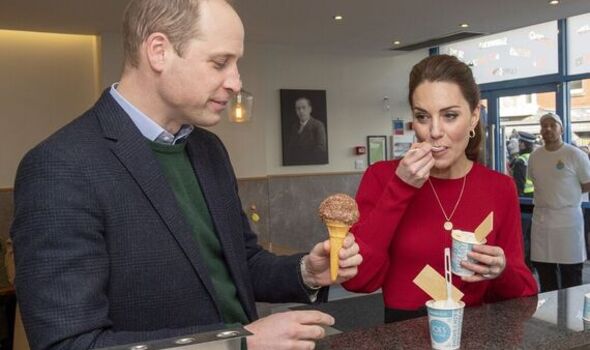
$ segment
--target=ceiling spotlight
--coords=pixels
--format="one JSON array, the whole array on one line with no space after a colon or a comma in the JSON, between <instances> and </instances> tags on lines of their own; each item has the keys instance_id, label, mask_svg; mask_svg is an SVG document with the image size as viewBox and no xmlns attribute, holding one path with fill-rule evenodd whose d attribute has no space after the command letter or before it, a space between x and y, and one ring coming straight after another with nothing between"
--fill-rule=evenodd
<instances>
[{"instance_id":1,"label":"ceiling spotlight","mask_svg":"<svg viewBox=\"0 0 590 350\"><path fill-rule=\"evenodd\" d=\"M552 0L548 2L550 3L548 4L553 5L557 5L561 2L558 0Z\"/></svg>"},{"instance_id":2,"label":"ceiling spotlight","mask_svg":"<svg viewBox=\"0 0 590 350\"><path fill-rule=\"evenodd\" d=\"M468 28L469 26L469 24L465 23L464 23L459 26L462 28Z\"/></svg>"},{"instance_id":3,"label":"ceiling spotlight","mask_svg":"<svg viewBox=\"0 0 590 350\"><path fill-rule=\"evenodd\" d=\"M332 18L336 21L340 21L343 20L343 16L339 15L336 15Z\"/></svg>"},{"instance_id":4,"label":"ceiling spotlight","mask_svg":"<svg viewBox=\"0 0 590 350\"><path fill-rule=\"evenodd\" d=\"M393 42L394 45L400 45L401 43L401 42L396 40L396 41Z\"/></svg>"}]
</instances>

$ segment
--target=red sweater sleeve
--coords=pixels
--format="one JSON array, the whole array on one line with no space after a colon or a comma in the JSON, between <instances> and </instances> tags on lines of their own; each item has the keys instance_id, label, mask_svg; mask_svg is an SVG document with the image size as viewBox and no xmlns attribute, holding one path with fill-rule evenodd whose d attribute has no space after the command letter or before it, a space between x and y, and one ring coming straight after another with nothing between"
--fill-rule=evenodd
<instances>
[{"instance_id":1,"label":"red sweater sleeve","mask_svg":"<svg viewBox=\"0 0 590 350\"><path fill-rule=\"evenodd\" d=\"M536 295L538 292L537 284L531 272L524 262L523 243L523 238L521 226L520 208L517 194L514 182L507 178L507 182L503 186L510 189L507 196L504 200L506 207L504 218L497 221L501 226L498 229L498 236L495 245L503 247L506 259L506 266L501 276L491 281L485 296L485 302L492 302L519 297Z\"/></svg>"},{"instance_id":2,"label":"red sweater sleeve","mask_svg":"<svg viewBox=\"0 0 590 350\"><path fill-rule=\"evenodd\" d=\"M360 248L360 252L363 257L363 262L359 267L358 275L342 285L348 290L358 292L372 292L380 288L388 271L390 260L388 252L397 227L411 200L418 190L402 181L395 173L398 161L377 162L368 168L361 181L356 197L359 208L360 216L359 222L350 229L354 233Z\"/></svg>"}]
</instances>

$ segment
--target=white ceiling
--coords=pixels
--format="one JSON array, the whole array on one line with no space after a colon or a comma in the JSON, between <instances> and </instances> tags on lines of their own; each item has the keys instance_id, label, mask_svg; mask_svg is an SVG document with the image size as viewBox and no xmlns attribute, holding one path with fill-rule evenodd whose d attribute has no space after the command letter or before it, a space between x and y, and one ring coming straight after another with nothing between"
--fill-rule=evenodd
<instances>
[{"instance_id":1,"label":"white ceiling","mask_svg":"<svg viewBox=\"0 0 590 350\"><path fill-rule=\"evenodd\" d=\"M459 24L466 22L471 25L467 30L488 33L494 33L574 15L590 12L590 0L562 0L558 6L550 6L546 0L341 0L233 0L245 24L247 42L269 45L289 46L306 50L333 52L385 52L394 40L400 40L405 45L459 31ZM88 34L119 31L121 15L128 0L0 0L0 29L10 29ZM344 16L344 21L336 22L331 19L336 13Z\"/></svg>"}]
</instances>

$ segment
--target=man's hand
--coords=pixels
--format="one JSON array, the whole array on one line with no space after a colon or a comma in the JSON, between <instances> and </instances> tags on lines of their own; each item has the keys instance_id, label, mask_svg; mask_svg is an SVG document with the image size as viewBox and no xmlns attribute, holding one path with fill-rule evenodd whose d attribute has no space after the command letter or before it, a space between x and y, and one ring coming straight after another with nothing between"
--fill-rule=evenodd
<instances>
[{"instance_id":1,"label":"man's hand","mask_svg":"<svg viewBox=\"0 0 590 350\"><path fill-rule=\"evenodd\" d=\"M339 252L339 264L338 277L336 281L332 282L330 278L330 241L326 240L315 245L308 255L304 256L303 261L302 272L301 270L303 281L309 286L326 286L335 283L340 283L348 280L357 275L358 267L362 261L362 257L359 253L359 246L355 241L354 234L348 233L343 242L343 245Z\"/></svg>"},{"instance_id":2,"label":"man's hand","mask_svg":"<svg viewBox=\"0 0 590 350\"><path fill-rule=\"evenodd\" d=\"M334 324L334 318L327 314L317 311L309 310L311 311L295 311L273 314L245 326L244 328L255 335L247 337L247 345L249 350L306 350L315 348L315 342L325 336L324 326L330 326Z\"/></svg>"}]
</instances>

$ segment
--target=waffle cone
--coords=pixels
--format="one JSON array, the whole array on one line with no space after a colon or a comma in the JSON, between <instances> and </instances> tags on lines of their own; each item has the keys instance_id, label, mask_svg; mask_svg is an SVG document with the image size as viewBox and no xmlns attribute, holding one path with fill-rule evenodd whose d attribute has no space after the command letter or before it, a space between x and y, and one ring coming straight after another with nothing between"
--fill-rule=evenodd
<instances>
[{"instance_id":1,"label":"waffle cone","mask_svg":"<svg viewBox=\"0 0 590 350\"><path fill-rule=\"evenodd\" d=\"M330 241L330 270L331 280L335 281L337 277L339 265L339 251L342 247L344 239L349 231L350 226L344 223L339 221L329 220L324 220L329 233Z\"/></svg>"}]
</instances>

